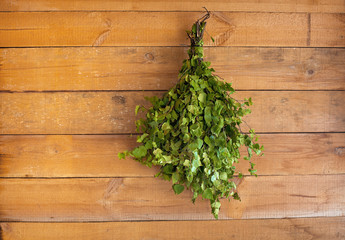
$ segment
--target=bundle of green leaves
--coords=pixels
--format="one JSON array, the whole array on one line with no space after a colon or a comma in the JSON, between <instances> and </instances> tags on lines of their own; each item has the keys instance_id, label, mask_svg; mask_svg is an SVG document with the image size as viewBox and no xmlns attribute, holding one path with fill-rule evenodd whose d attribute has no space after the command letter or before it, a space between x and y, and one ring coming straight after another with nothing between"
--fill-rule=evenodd
<instances>
[{"instance_id":1,"label":"bundle of green leaves","mask_svg":"<svg viewBox=\"0 0 345 240\"><path fill-rule=\"evenodd\" d=\"M248 170L251 175L256 175L254 165L251 161L253 152L260 155L264 147L256 143L257 139L254 130L250 129L248 133L243 133L240 126L243 122L242 117L251 112L248 106L252 105L251 97L240 102L229 96L235 92L230 83L225 82L213 73L214 69L210 67L210 62L203 61L203 36L209 12L204 17L193 24L192 31L186 31L191 41L191 47L188 52L189 59L184 60L178 78L178 83L161 97L146 98L152 103L152 107L137 106L134 112L142 111L146 112L146 119L136 120L137 131L141 133L136 139L141 145L132 150L119 153L120 159L130 156L146 166L159 165L161 170L154 176L173 181L172 187L175 193L179 194L184 191L185 187L193 192L193 204L199 194L205 199L209 199L214 217L217 219L221 205L220 198L232 199L240 199L236 189L236 185L234 181L235 176L243 177L242 172L237 172L234 164L238 162L241 157L239 148L244 145L247 149L247 153L244 159L248 161L250 166Z\"/></svg>"}]
</instances>

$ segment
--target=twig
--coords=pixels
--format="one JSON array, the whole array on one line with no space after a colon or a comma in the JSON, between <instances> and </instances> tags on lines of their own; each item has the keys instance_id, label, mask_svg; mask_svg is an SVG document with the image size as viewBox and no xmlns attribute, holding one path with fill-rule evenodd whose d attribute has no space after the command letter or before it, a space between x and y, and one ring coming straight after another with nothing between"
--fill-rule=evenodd
<instances>
[{"instance_id":1,"label":"twig","mask_svg":"<svg viewBox=\"0 0 345 240\"><path fill-rule=\"evenodd\" d=\"M206 11L207 12L204 16L197 20L198 23L202 18L202 21L200 22L203 22L207 20L210 16L210 12L208 11L206 7L203 7Z\"/></svg>"}]
</instances>

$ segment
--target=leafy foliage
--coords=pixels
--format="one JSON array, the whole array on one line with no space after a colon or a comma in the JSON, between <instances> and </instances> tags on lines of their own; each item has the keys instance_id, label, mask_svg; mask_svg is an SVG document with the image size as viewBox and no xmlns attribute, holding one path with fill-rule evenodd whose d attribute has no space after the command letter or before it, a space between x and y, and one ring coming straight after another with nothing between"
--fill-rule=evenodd
<instances>
[{"instance_id":1,"label":"leafy foliage","mask_svg":"<svg viewBox=\"0 0 345 240\"><path fill-rule=\"evenodd\" d=\"M243 133L240 126L243 122L242 117L251 112L248 106L252 105L251 98L245 100L241 103L229 96L235 92L230 83L222 81L218 76L213 74L214 69L210 67L210 62L203 61L203 34L209 14L208 12L202 19L193 24L192 31L186 31L192 43L188 53L189 59L184 60L179 75L179 82L161 98L155 97L147 98L153 105L148 109L142 106L137 106L135 110L136 114L140 111L146 112L146 119L136 120L137 131L143 133L136 139L141 145L133 150L119 153L119 158L130 156L141 163L150 167L154 165L161 166L159 171L155 176L168 180L172 180L174 193L179 194L184 191L185 187L193 192L193 204L198 195L210 200L213 216L217 218L221 206L220 198L240 199L236 189L236 185L233 179L236 173L241 178L243 173L237 172L234 165L241 158L239 148L243 145L247 147L247 155L243 158L249 161L249 171L251 175L256 175L255 164L251 162L253 152L259 156L264 148L258 144L254 130L250 129L249 134Z\"/></svg>"}]
</instances>

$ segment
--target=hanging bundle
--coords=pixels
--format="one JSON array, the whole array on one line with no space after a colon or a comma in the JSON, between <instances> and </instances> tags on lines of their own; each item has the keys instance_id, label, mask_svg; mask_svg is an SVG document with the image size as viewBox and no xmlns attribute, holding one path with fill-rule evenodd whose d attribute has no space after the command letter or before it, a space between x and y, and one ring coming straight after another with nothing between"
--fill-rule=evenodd
<instances>
[{"instance_id":1,"label":"hanging bundle","mask_svg":"<svg viewBox=\"0 0 345 240\"><path fill-rule=\"evenodd\" d=\"M152 103L152 107L137 106L134 112L142 111L146 112L146 119L141 119L136 121L137 132L143 133L136 139L141 145L132 150L119 153L119 159L129 156L147 166L160 166L160 170L155 176L168 180L172 180L172 188L176 194L180 194L186 188L193 192L193 204L199 194L205 199L209 199L214 217L218 218L221 198L240 199L235 187L234 176L243 177L241 173L236 171L234 163L238 163L240 156L239 148L243 145L247 148L247 155L243 158L249 162L249 171L250 175L256 175L254 165L251 161L252 154L262 155L263 146L256 143L257 137L253 129L246 133L241 131L242 117L251 112L248 106L252 105L251 97L240 102L229 96L235 92L230 83L225 82L213 73L214 69L210 67L210 62L204 61L203 44L203 37L207 20L211 14L206 10L207 14L193 24L191 31L186 31L191 43L188 53L189 58L184 61L178 77L178 83L160 98L156 97L146 98Z\"/></svg>"}]
</instances>

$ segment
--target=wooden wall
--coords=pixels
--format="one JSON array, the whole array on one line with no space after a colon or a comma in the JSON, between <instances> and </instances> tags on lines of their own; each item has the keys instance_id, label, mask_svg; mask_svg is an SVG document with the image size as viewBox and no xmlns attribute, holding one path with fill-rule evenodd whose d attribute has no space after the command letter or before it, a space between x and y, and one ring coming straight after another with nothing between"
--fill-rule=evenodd
<instances>
[{"instance_id":1,"label":"wooden wall","mask_svg":"<svg viewBox=\"0 0 345 240\"><path fill-rule=\"evenodd\" d=\"M345 209L345 2L340 0L287 0L240 1L232 0L141 1L2 0L0 6L0 239L250 239L345 239ZM175 84L182 61L186 56L188 41L185 32L202 13L203 5L213 12L206 29L215 39L215 44L205 35L205 54L218 74L234 84L237 98L252 96L255 107L247 122L258 131L265 148L265 156L257 160L258 178L247 176L238 184L242 202L223 202L219 221L213 219L208 202L200 199L193 205L188 192L178 195L173 194L170 183L152 177L157 169L149 169L131 160L117 160L117 152L136 146L135 137L128 137L134 130L134 106L144 102L143 96L159 95ZM247 169L246 165L240 164L238 168Z\"/></svg>"}]
</instances>

